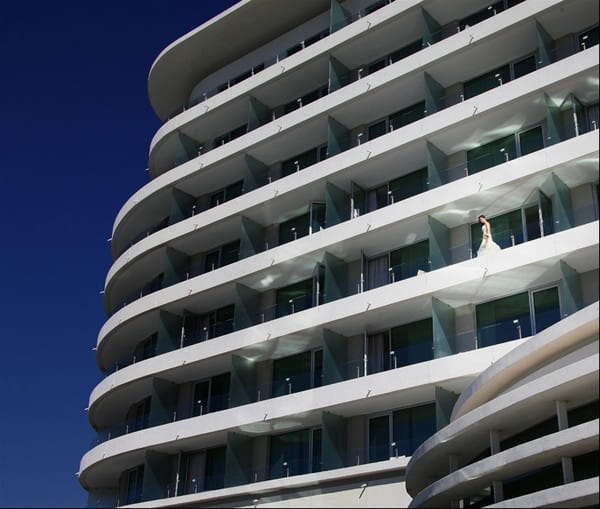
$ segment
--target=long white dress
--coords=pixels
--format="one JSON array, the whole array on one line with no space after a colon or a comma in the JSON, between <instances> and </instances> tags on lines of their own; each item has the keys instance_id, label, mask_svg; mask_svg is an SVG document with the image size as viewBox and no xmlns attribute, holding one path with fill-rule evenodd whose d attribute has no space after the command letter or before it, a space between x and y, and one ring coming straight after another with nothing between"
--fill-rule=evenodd
<instances>
[{"instance_id":1,"label":"long white dress","mask_svg":"<svg viewBox=\"0 0 600 509\"><path fill-rule=\"evenodd\" d=\"M477 253L477 256L487 255L495 253L501 250L500 246L494 242L491 233L491 229L486 239L486 233L487 233L485 224L483 224L482 227L483 238Z\"/></svg>"}]
</instances>

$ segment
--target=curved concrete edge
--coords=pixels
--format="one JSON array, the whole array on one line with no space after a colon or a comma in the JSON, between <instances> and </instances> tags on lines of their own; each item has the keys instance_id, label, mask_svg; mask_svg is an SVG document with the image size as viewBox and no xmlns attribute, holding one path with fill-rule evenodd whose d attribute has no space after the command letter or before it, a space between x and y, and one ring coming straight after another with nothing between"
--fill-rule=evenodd
<instances>
[{"instance_id":1,"label":"curved concrete edge","mask_svg":"<svg viewBox=\"0 0 600 509\"><path fill-rule=\"evenodd\" d=\"M133 508L170 507L193 503L197 504L216 503L220 500L240 496L257 496L267 496L271 493L281 493L282 491L301 488L309 488L313 486L321 486L326 483L350 480L357 477L362 478L367 475L378 474L404 470L406 463L406 457L399 457L380 462L320 472L258 482L214 491L157 500L149 502L134 504L127 506Z\"/></svg>"},{"instance_id":2,"label":"curved concrete edge","mask_svg":"<svg viewBox=\"0 0 600 509\"><path fill-rule=\"evenodd\" d=\"M538 366L548 361L561 352L598 333L600 305L598 301L575 313L563 319L535 336L482 373L459 397L454 407L451 417L451 421L455 420L498 395L506 388L517 381L534 366Z\"/></svg>"},{"instance_id":3,"label":"curved concrete edge","mask_svg":"<svg viewBox=\"0 0 600 509\"><path fill-rule=\"evenodd\" d=\"M407 492L412 493L417 493L426 488L429 481L428 466L439 461L446 462L451 448L453 453L462 449L462 443L452 443L457 441L468 442L470 446L478 445L469 440L469 434L489 424L489 429L494 429L496 419L509 409L517 409L527 412L530 402L535 403L541 397L545 400L557 393L566 385L573 384L577 382L594 384L597 388L598 380L598 367L599 355L597 354L568 365L568 369L550 373L508 392L464 415L439 431L419 446L412 456L407 471ZM480 450L484 450L489 444L489 437L485 435L486 444L480 444ZM521 343L506 355L509 355L525 343Z\"/></svg>"},{"instance_id":4,"label":"curved concrete edge","mask_svg":"<svg viewBox=\"0 0 600 509\"><path fill-rule=\"evenodd\" d=\"M118 238L118 227L138 204L164 188L174 185L200 169L214 164L239 152L245 151L265 139L286 130L292 129L312 118L306 114L314 109L313 116L322 114L324 110L322 105L307 106L278 119L276 123L271 122L232 142L209 152L201 157L194 159L158 175L129 198L118 212L114 222L112 232L113 238ZM580 51L564 60L540 69L521 79L534 82L537 88L548 87L556 81L556 77L566 71L565 76L578 72L565 65L566 61L572 59L578 60L589 53ZM481 99L481 95L494 97L493 108L498 107L498 89L494 89L433 115L436 121L430 123L431 135L448 127L435 128L440 124L438 115L452 108L465 104L469 107L464 109L468 118L472 116L472 105L475 100L478 108L478 117L482 114L487 106ZM323 98L328 104L327 109L335 108L348 101L355 99L356 95L364 93L364 88L359 81ZM408 71L399 63L396 75L375 76L370 81L370 90L404 76ZM469 42L468 30L451 37L458 37L452 51L462 50ZM598 59L598 50L596 46L583 60L590 59L594 68ZM421 60L415 59L412 72L416 72L424 67ZM500 95L501 98L506 95L507 87L512 88L513 81L504 85ZM452 118L456 119L457 111L453 110ZM426 134L418 132L416 137L420 138ZM428 52L436 48L435 44L427 49ZM510 100L515 100L511 95Z\"/></svg>"},{"instance_id":5,"label":"curved concrete edge","mask_svg":"<svg viewBox=\"0 0 600 509\"><path fill-rule=\"evenodd\" d=\"M380 9L350 24L302 50L279 61L279 65L273 65L238 84L221 92L190 108L167 121L157 130L150 143L149 154L151 162L156 151L170 133L182 128L209 112L213 112L233 101L255 93L255 89L270 82L275 78L298 70L318 58L326 56L362 34L367 30L374 30L380 25L384 25L395 19L402 14L423 4L425 0L403 0L386 6L385 12Z\"/></svg>"},{"instance_id":6,"label":"curved concrete edge","mask_svg":"<svg viewBox=\"0 0 600 509\"><path fill-rule=\"evenodd\" d=\"M261 433L267 432L282 419L328 410L342 412L345 405L352 405L355 401L369 398L368 404L377 405L377 398L388 397L393 394L410 395L415 388L431 387L448 380L468 380L482 371L485 367L518 344L519 340L479 350L466 352L400 368L403 376L398 376L397 370L386 371L313 389L266 400L138 431L112 439L96 446L83 456L80 466L80 478L88 475L89 470L99 463L108 461L142 450L183 440L260 424Z\"/></svg>"},{"instance_id":7,"label":"curved concrete edge","mask_svg":"<svg viewBox=\"0 0 600 509\"><path fill-rule=\"evenodd\" d=\"M400 15L423 4L423 0L403 0L389 5L372 13L331 34L326 38L311 46L280 61L283 71L278 67L272 66L239 84L207 100L163 124L155 134L151 142L149 151L151 172L154 176L153 163L160 146L169 134L185 126L209 111L214 111L224 105L247 95L251 95L256 88L283 74L288 74L310 63L315 59L332 53L367 30L372 31L396 18ZM550 9L560 0L548 0L545 4L536 4L517 6L499 13L492 24L479 24L447 37L442 45L433 45L423 49L426 53L419 52L419 58L406 58L396 67L400 72L400 76L394 76L388 66L386 81L408 74L444 59L463 48L465 41L475 39L478 43L519 24L530 22L538 16ZM377 84L372 84L372 90Z\"/></svg>"},{"instance_id":8,"label":"curved concrete edge","mask_svg":"<svg viewBox=\"0 0 600 509\"><path fill-rule=\"evenodd\" d=\"M582 135L512 161L502 164L502 168L495 167L485 171L424 192L419 195L421 200L420 207L410 207L415 201L410 199L401 201L388 207L369 213L369 218L377 218L378 214L389 219L387 223L396 222L396 217L401 217L405 220L427 213L432 214L449 203L471 196L470 192L479 192L505 185L510 182L539 174L580 159L597 155L600 142L597 137ZM179 238L199 233L202 229L217 222L236 216L243 215L252 209L268 202L274 195L272 185L260 188L245 195L245 200L232 200L220 206L177 223L155 233L138 242L120 255L110 268L105 279L104 292L104 301L107 306L113 286L120 277L125 277L130 269L145 256ZM294 192L300 186L316 182L311 179L307 183L298 178L291 178L286 185L279 185L277 196L283 196ZM315 177L319 179L325 178L333 172L324 167ZM495 175L500 168L501 178ZM590 140L595 140L594 145L590 147ZM334 166L333 173L339 171ZM392 214L392 209L400 212ZM268 252L275 254L274 248ZM340 228L339 224L331 228Z\"/></svg>"},{"instance_id":9,"label":"curved concrete edge","mask_svg":"<svg viewBox=\"0 0 600 509\"><path fill-rule=\"evenodd\" d=\"M486 508L493 509L541 507L549 508L556 507L590 507L600 505L599 487L600 481L600 477L594 477L543 490L527 495L506 500L486 506Z\"/></svg>"},{"instance_id":10,"label":"curved concrete edge","mask_svg":"<svg viewBox=\"0 0 600 509\"><path fill-rule=\"evenodd\" d=\"M444 504L448 500L453 500L478 491L490 485L492 481L508 478L558 462L562 456L572 456L575 449L580 454L596 450L599 436L599 420L597 419L519 445L469 465L452 473L430 485L415 496L409 507L439 507L440 503Z\"/></svg>"},{"instance_id":11,"label":"curved concrete edge","mask_svg":"<svg viewBox=\"0 0 600 509\"><path fill-rule=\"evenodd\" d=\"M503 256L490 259L487 269L487 276L513 268L522 266L542 260L566 255L575 249L586 249L598 243L598 221L586 224L503 250ZM101 361L105 346L117 335L125 333L125 325L130 326L150 313L177 302L182 303L187 298L205 291L207 283L211 283L220 276L214 274L219 271L214 271L206 275L176 284L141 298L122 308L105 322L98 334L96 357L101 366L107 364ZM416 296L428 293L429 289L422 286L415 288L410 283L425 277L432 283L432 287L444 288L451 285L481 277L481 272L488 260L474 258L438 269L434 271L370 291L369 295L380 295L379 290L385 293L385 288L408 285ZM311 313L319 309L334 309L342 307L341 302L355 302L350 299L362 299L368 291L306 310ZM278 319L238 331L231 334L249 334L249 330L262 326L277 330ZM310 243L310 236L305 238ZM371 219L367 217L365 224Z\"/></svg>"}]
</instances>

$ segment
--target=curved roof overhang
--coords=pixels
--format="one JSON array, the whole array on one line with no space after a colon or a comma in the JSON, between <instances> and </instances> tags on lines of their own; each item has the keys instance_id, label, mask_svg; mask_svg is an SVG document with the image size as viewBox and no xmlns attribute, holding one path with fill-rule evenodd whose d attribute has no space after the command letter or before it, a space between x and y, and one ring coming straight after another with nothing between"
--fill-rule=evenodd
<instances>
[{"instance_id":1,"label":"curved roof overhang","mask_svg":"<svg viewBox=\"0 0 600 509\"><path fill-rule=\"evenodd\" d=\"M281 0L243 0L175 41L162 51L154 62L150 70L148 80L148 92L150 101L157 115L162 121L187 102L189 95L196 84L210 74L328 9L331 0L308 0L285 2L285 8L281 8L282 4Z\"/></svg>"}]
</instances>

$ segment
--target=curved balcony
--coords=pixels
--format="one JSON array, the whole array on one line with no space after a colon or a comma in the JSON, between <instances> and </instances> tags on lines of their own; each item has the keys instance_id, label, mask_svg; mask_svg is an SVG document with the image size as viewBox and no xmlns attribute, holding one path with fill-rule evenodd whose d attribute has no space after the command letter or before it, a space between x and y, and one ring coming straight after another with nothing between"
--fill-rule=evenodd
<instances>
[{"instance_id":1,"label":"curved balcony","mask_svg":"<svg viewBox=\"0 0 600 509\"><path fill-rule=\"evenodd\" d=\"M306 131L304 137L308 139L315 139L315 133L322 130L324 139L320 140L325 142L327 125L320 126L320 120L315 117L309 122L306 115L322 115L322 105L309 105L304 107L304 114L293 112L277 123L281 125L281 133L277 125L268 124L229 144L227 149L223 148L202 157L202 161L194 159L183 165L181 169L173 170L177 173L169 172L168 176L162 176L147 185L130 199L119 213L115 222L113 237L113 255L115 256L127 247L123 243L122 234L138 238L147 232L140 234L134 226L135 218L128 213L136 209L142 210L136 204L144 202L144 214L149 218L156 216L152 221L159 222L168 209L168 203L171 198L164 193L164 189L169 189L173 185L191 195L195 195L198 191L194 191L200 181L204 181L211 174L211 182L215 180L215 172L218 168L220 176L216 180L229 179L222 182L223 187L230 184L235 177L226 177L235 171L239 174L236 178L246 178L239 172L246 164L238 151L242 149L247 151L251 148L250 154L260 159L265 159L264 154L270 154L266 163L270 164L272 159L290 157L290 150L288 144L280 155L275 155L275 151L279 152L278 146L292 136L287 132L293 127L300 128ZM384 73L380 76L376 73L368 78L368 85L374 91L360 99L368 107L367 103L371 103L375 93L379 95L390 95L382 86L396 79L395 74ZM347 103L349 97L353 98L356 93L363 94L363 88L359 83L347 87L347 92L351 92L348 97L346 93L334 94L326 98L327 103L331 103L331 107ZM438 109L442 110L461 100L459 93L451 93L452 97L438 98ZM467 112L465 108L465 115L472 115L474 106L478 106L476 111L480 114L484 111L485 101L470 99L464 104L470 104L471 110ZM277 135L275 141L268 146L255 145L265 136ZM262 185L268 184L268 178L263 181L252 185L248 183L244 184L246 191ZM537 81L531 76L521 78L518 82L524 80L537 85ZM557 64L549 66L559 72L566 67ZM552 72L543 77L550 76L550 81L545 85L540 81L539 86L550 86ZM227 159L221 161L219 156L224 150L227 155ZM406 66L397 67L397 72L405 73ZM270 173L270 181L274 181L278 176ZM351 145L360 144L360 139L356 138ZM502 82L505 87L510 87L512 83ZM466 44L466 39L459 44L459 48ZM434 126L436 122L427 122L428 125ZM595 62L594 57L590 56L589 60ZM191 173L195 174L194 178L190 179ZM152 207L148 209L150 204L149 198L152 202ZM201 172L197 172L199 167L203 168ZM440 120L439 115L432 115ZM427 71L435 72L433 68ZM350 120L354 123L360 120ZM420 61L414 60L415 65ZM514 101L517 97L511 97ZM191 211L187 211L188 216ZM318 102L326 101L324 99ZM433 132L442 132L436 130ZM352 114L349 110L348 114ZM232 154L231 149L234 149Z\"/></svg>"},{"instance_id":2,"label":"curved balcony","mask_svg":"<svg viewBox=\"0 0 600 509\"><path fill-rule=\"evenodd\" d=\"M520 477L532 476L529 492L550 488L546 496L570 498L556 489L537 483L533 477L563 461L563 477L557 483L574 498L588 496L570 484L581 479L575 468L575 477L561 458L582 458L596 449L591 445L598 435L598 420L593 418L593 412L581 413L580 409L593 405L598 399L598 302L594 302L535 335L502 357L475 379L462 393L454 407L451 423L424 442L413 454L407 470L407 490L415 497L410 507L446 506L450 500L494 496L494 506L503 507L516 506L523 490L514 485ZM535 495L524 494L528 501Z\"/></svg>"},{"instance_id":3,"label":"curved balcony","mask_svg":"<svg viewBox=\"0 0 600 509\"><path fill-rule=\"evenodd\" d=\"M593 260L587 254L597 236L597 223L593 223L503 250L503 256L494 260L473 259L368 291L327 304L323 304L281 319L269 321L227 334L217 341L212 340L189 346L137 363L109 376L94 389L90 399L90 419L95 422L94 416L100 411L96 403L117 388L127 386L133 382L153 374L158 376L184 364L191 370L197 363L210 360L212 369L222 369L231 363L231 355L241 351L256 352L245 354L255 357L266 347L270 350L278 345L286 350L287 337L294 338L300 347L314 340L313 328L332 328L351 335L358 333L374 320L383 327L388 323L391 327L398 316L418 316L413 306L423 306L433 294L443 299L446 293L457 299L454 293L465 287L464 292L477 291L481 298L498 296L502 283L504 271L514 270L522 274L522 280L518 282L525 289L533 276L541 276L531 281L551 283L557 279L557 260L565 257L575 246L579 246L578 264L576 268L580 273L594 269ZM482 287L480 278L484 272L489 283ZM127 396L124 392L122 396L132 402L135 398L133 394ZM499 271L495 277L491 277L493 266L501 263L494 269ZM474 294L469 292L467 302L471 301ZM130 389L139 394L139 390L132 385ZM511 276L511 290L516 288ZM127 330L121 332L127 337ZM460 290L460 295L468 295Z\"/></svg>"}]
</instances>

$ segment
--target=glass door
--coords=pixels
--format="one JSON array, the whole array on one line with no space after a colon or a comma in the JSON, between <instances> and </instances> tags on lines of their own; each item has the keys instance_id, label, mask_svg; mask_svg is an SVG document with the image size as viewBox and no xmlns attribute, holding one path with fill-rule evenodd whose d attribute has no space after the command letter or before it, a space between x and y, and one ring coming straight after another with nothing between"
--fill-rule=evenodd
<instances>
[{"instance_id":1,"label":"glass door","mask_svg":"<svg viewBox=\"0 0 600 509\"><path fill-rule=\"evenodd\" d=\"M532 292L534 326L536 334L557 322L561 319L560 303L558 287L552 287Z\"/></svg>"},{"instance_id":2,"label":"glass door","mask_svg":"<svg viewBox=\"0 0 600 509\"><path fill-rule=\"evenodd\" d=\"M364 189L353 181L351 183L351 218L358 217L366 212L366 193Z\"/></svg>"},{"instance_id":3,"label":"glass door","mask_svg":"<svg viewBox=\"0 0 600 509\"><path fill-rule=\"evenodd\" d=\"M390 458L390 415L382 415L384 416L374 417L369 419L369 463L387 460Z\"/></svg>"},{"instance_id":4,"label":"glass door","mask_svg":"<svg viewBox=\"0 0 600 509\"><path fill-rule=\"evenodd\" d=\"M196 384L194 388L194 393L192 405L192 416L200 416L205 414L209 412L209 404L210 384L210 380L204 380Z\"/></svg>"},{"instance_id":5,"label":"glass door","mask_svg":"<svg viewBox=\"0 0 600 509\"><path fill-rule=\"evenodd\" d=\"M310 220L309 218L310 229L309 234L316 233L325 228L325 203L321 202L312 202L310 205Z\"/></svg>"}]
</instances>

